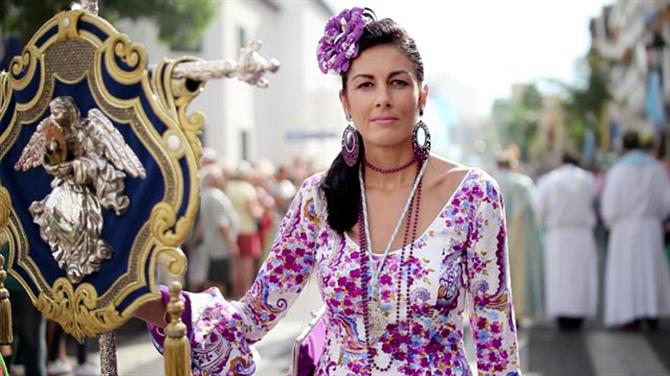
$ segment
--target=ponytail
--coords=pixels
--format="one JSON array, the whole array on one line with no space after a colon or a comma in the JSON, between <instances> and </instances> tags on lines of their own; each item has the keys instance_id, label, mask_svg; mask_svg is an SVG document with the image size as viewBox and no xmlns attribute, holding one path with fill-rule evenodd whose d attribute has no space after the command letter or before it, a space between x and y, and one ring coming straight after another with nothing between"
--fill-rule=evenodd
<instances>
[{"instance_id":1,"label":"ponytail","mask_svg":"<svg viewBox=\"0 0 670 376\"><path fill-rule=\"evenodd\" d=\"M359 140L359 156L356 164L350 167L346 164L341 153L339 153L331 165L320 187L326 197L328 217L327 220L330 227L338 232L343 233L351 229L357 223L360 201L360 196L361 192L358 177L358 173L364 154L364 149L362 139L359 133L357 133Z\"/></svg>"}]
</instances>

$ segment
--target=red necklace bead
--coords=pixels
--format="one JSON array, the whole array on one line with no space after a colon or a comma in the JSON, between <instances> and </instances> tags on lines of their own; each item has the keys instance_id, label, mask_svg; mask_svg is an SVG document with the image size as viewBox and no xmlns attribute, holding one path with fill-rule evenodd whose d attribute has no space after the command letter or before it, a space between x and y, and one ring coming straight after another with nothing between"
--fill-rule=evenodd
<instances>
[{"instance_id":1,"label":"red necklace bead","mask_svg":"<svg viewBox=\"0 0 670 376\"><path fill-rule=\"evenodd\" d=\"M410 161L398 167L390 168L391 169L386 169L376 166L371 163L366 159L364 159L364 162L365 166L377 172L384 174L389 174L401 171L409 167L415 163L416 159L413 157Z\"/></svg>"}]
</instances>

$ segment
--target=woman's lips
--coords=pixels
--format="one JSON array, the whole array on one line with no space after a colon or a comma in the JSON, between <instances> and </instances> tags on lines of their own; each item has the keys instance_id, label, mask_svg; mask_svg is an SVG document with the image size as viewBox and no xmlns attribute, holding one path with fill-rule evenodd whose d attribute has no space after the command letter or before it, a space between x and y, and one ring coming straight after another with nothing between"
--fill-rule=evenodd
<instances>
[{"instance_id":1,"label":"woman's lips","mask_svg":"<svg viewBox=\"0 0 670 376\"><path fill-rule=\"evenodd\" d=\"M380 117L375 117L371 119L374 122L378 124L389 124L394 122L398 119L396 117L384 116Z\"/></svg>"}]
</instances>

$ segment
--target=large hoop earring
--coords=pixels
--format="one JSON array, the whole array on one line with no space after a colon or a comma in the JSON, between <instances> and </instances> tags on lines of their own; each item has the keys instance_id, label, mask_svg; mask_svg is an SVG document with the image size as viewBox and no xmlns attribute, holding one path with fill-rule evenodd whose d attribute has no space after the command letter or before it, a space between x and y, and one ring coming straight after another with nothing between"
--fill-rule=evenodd
<instances>
[{"instance_id":1,"label":"large hoop earring","mask_svg":"<svg viewBox=\"0 0 670 376\"><path fill-rule=\"evenodd\" d=\"M358 162L359 156L359 138L357 130L352 126L351 122L345 127L345 128L342 134L342 149L341 153L344 160L348 167L352 167Z\"/></svg>"},{"instance_id":2,"label":"large hoop earring","mask_svg":"<svg viewBox=\"0 0 670 376\"><path fill-rule=\"evenodd\" d=\"M421 162L425 161L428 157L430 153L431 145L431 136L427 126L422 120L418 120L420 121L414 126L412 133L412 147L414 155L417 161Z\"/></svg>"}]
</instances>

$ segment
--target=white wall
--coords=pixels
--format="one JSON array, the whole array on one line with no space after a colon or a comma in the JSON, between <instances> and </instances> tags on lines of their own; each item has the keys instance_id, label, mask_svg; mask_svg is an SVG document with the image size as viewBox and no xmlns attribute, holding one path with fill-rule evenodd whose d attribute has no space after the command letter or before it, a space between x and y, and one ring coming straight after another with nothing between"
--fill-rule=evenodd
<instances>
[{"instance_id":1,"label":"white wall","mask_svg":"<svg viewBox=\"0 0 670 376\"><path fill-rule=\"evenodd\" d=\"M208 82L203 92L191 105L190 110L202 110L206 116L204 145L217 149L225 158L234 163L242 158L241 131L247 131L249 135L249 160L266 158L276 163L287 162L295 155L313 157L324 163L329 163L339 150L339 136L345 124L338 98L339 77L322 75L316 63L316 47L326 21L330 16L316 0L277 1L278 11L259 0L231 0L220 2L217 16L206 33L200 52L183 52L173 51L158 42L156 28L152 23L122 21L115 26L146 46L151 64L166 56L194 55L210 60L238 57L238 29L244 27L246 39L261 39L263 43L262 54L267 57L277 57L281 62L281 69L275 74L269 74L270 89L255 88L236 80L227 79ZM289 132L327 132L335 134L334 139L289 141L286 137Z\"/></svg>"},{"instance_id":2,"label":"white wall","mask_svg":"<svg viewBox=\"0 0 670 376\"><path fill-rule=\"evenodd\" d=\"M277 74L272 76L271 89L256 92L256 102L258 109L258 127L263 136L256 138L258 157L278 161L288 161L295 155L316 158L328 164L339 150L339 134L344 127L345 121L338 98L339 77L323 75L318 68L316 57L316 48L328 15L324 13L318 5L311 1L280 1L282 16L272 25L268 24L261 26L261 34L269 55L275 56L281 60L282 66ZM321 140L287 140L288 132L297 133L329 132L338 135L333 138Z\"/></svg>"}]
</instances>

